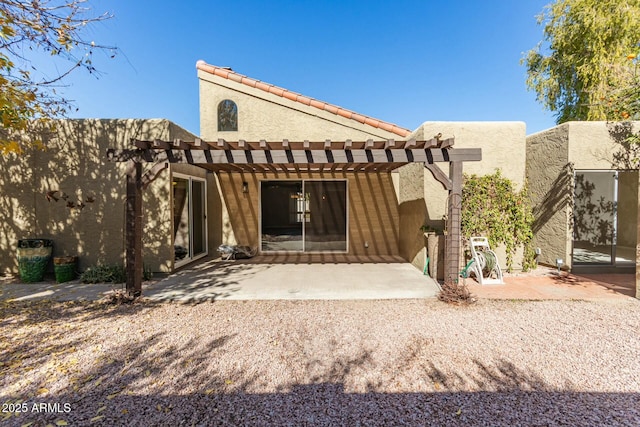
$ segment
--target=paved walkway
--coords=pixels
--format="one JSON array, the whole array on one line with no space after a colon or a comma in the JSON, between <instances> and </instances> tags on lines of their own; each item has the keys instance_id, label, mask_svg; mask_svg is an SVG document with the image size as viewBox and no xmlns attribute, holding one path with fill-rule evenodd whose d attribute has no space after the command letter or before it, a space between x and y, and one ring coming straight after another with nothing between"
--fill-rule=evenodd
<instances>
[{"instance_id":1,"label":"paved walkway","mask_svg":"<svg viewBox=\"0 0 640 427\"><path fill-rule=\"evenodd\" d=\"M206 260L187 267L170 276L143 284L143 296L154 301L200 302L226 299L230 300L277 299L293 300L298 299L395 299L435 297L440 287L414 267L398 258L388 257L363 258L331 255L282 255L234 261ZM558 274L552 269L540 268L533 273L506 275L504 285L480 285L472 279L465 279L472 293L482 299L560 300L564 299L597 300L629 298L635 296L635 278L634 274L576 275L565 273ZM53 299L62 301L73 300L98 300L116 289L122 289L123 284L84 284L77 281L60 284L44 282L30 284L13 283L5 279L0 284L0 300L15 300Z\"/></svg>"},{"instance_id":2,"label":"paved walkway","mask_svg":"<svg viewBox=\"0 0 640 427\"><path fill-rule=\"evenodd\" d=\"M540 267L535 271L530 273L524 273L508 275L504 278L505 285L479 285L474 279L465 279L471 292L479 298L492 299L554 300L597 300L620 299L635 297L635 274L599 274L579 275L562 272L558 273L555 269Z\"/></svg>"},{"instance_id":3,"label":"paved walkway","mask_svg":"<svg viewBox=\"0 0 640 427\"><path fill-rule=\"evenodd\" d=\"M317 299L330 300L359 299L390 299L433 298L439 290L438 284L411 265L397 258L389 257L377 259L343 258L291 258L257 257L251 260L228 261L208 260L183 269L161 280L149 282L143 285L143 296L151 300L159 301L198 302L226 299L231 300ZM46 283L0 285L0 298L20 300L49 298L59 300L98 300L115 288L120 289L122 285L97 284L89 285L74 281L62 284Z\"/></svg>"}]
</instances>

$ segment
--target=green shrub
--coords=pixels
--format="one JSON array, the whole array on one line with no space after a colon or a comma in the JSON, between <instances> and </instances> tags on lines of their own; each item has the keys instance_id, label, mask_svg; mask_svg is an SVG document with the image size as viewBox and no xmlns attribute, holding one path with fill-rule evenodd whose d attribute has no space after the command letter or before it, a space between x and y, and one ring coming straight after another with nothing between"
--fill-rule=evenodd
<instances>
[{"instance_id":1,"label":"green shrub","mask_svg":"<svg viewBox=\"0 0 640 427\"><path fill-rule=\"evenodd\" d=\"M81 274L81 281L84 283L122 283L126 282L126 277L125 268L120 265L102 265L98 264L90 267Z\"/></svg>"},{"instance_id":2,"label":"green shrub","mask_svg":"<svg viewBox=\"0 0 640 427\"><path fill-rule=\"evenodd\" d=\"M461 221L462 233L467 239L473 236L487 236L492 249L501 244L506 246L507 260L507 270L512 271L513 257L518 246L523 244L524 250L524 257L522 261L523 270L526 271L535 266L534 259L535 255L532 246L533 233L532 228L534 218L528 197L526 184L521 191L516 191L512 182L498 170L493 174L481 176L465 174L462 192L462 203Z\"/></svg>"},{"instance_id":3,"label":"green shrub","mask_svg":"<svg viewBox=\"0 0 640 427\"><path fill-rule=\"evenodd\" d=\"M152 279L153 275L153 273L148 266L144 265L143 266L143 281L147 281Z\"/></svg>"},{"instance_id":4,"label":"green shrub","mask_svg":"<svg viewBox=\"0 0 640 427\"><path fill-rule=\"evenodd\" d=\"M107 264L103 265L99 264L94 266L89 267L86 271L81 274L81 281L84 283L122 283L126 282L126 270L124 266L115 264L111 265ZM153 273L147 266L143 266L143 281L151 280Z\"/></svg>"}]
</instances>

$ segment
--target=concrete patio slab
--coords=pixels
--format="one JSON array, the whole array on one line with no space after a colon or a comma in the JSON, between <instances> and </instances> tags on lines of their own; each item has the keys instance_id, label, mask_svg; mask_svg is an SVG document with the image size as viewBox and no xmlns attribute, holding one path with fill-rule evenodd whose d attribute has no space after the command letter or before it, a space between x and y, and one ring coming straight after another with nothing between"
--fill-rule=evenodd
<instances>
[{"instance_id":1,"label":"concrete patio slab","mask_svg":"<svg viewBox=\"0 0 640 427\"><path fill-rule=\"evenodd\" d=\"M208 259L192 264L165 278L143 283L143 295L147 300L192 303L219 300L269 300L314 299L325 300L433 298L439 290L438 283L398 257L348 257L344 255L315 255L309 256L287 255L283 256L261 256L250 260L222 261L218 259ZM49 282L29 283L0 283L0 299L21 301L47 299L62 301L81 300L99 300L115 289L122 289L124 284L84 284L77 280L61 284Z\"/></svg>"},{"instance_id":2,"label":"concrete patio slab","mask_svg":"<svg viewBox=\"0 0 640 427\"><path fill-rule=\"evenodd\" d=\"M432 279L424 275L409 263L392 258L380 260L374 263L353 261L343 258L340 262L320 261L309 258L296 262L289 259L287 263L273 257L255 257L257 259L230 261L209 260L174 274L165 279L149 285L144 290L144 296L152 300L189 302L207 300L252 300L259 299L266 300L319 299L324 300L434 298L439 290L438 284Z\"/></svg>"}]
</instances>

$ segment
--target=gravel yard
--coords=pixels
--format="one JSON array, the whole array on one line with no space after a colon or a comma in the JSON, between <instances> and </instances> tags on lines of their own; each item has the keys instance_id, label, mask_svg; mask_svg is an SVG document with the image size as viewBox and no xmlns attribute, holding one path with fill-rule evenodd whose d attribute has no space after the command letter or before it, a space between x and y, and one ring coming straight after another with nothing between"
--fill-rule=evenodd
<instances>
[{"instance_id":1,"label":"gravel yard","mask_svg":"<svg viewBox=\"0 0 640 427\"><path fill-rule=\"evenodd\" d=\"M34 425L258 425L485 425L489 426L544 425L640 425L640 300L623 299L603 302L563 301L500 301L482 300L472 307L454 307L432 300L364 301L224 301L195 305L139 303L127 306L107 306L96 303L2 303L0 354L0 421L10 426Z\"/></svg>"}]
</instances>

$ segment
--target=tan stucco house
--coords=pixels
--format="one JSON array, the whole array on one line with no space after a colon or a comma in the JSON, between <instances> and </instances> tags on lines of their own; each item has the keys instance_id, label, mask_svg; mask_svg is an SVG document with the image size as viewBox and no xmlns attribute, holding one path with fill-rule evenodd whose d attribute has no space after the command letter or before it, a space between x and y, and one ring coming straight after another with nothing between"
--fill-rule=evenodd
<instances>
[{"instance_id":1,"label":"tan stucco house","mask_svg":"<svg viewBox=\"0 0 640 427\"><path fill-rule=\"evenodd\" d=\"M34 237L54 239L54 255L80 255L80 270L98 262L123 263L125 248L125 211L127 164L107 161L107 149L154 149L167 153L174 148L186 149L183 161L143 165L147 187L143 192L143 252L145 265L153 271L168 272L207 255L215 255L219 244L248 245L265 255L280 253L332 253L365 256L399 256L422 270L425 262L423 223L443 229L450 189L419 159L408 159L417 140L427 157L440 153L444 156L429 160L448 172L447 149L430 151L427 144L452 140L454 150L481 149L481 161L464 161L464 172L482 174L500 170L520 187L528 178L537 208L540 261L554 265L556 256L570 260L572 236L569 206L545 203L552 186L560 182L567 164L573 162L575 170L584 168L570 147L582 124L569 124L527 138L524 122L426 122L414 131L242 75L232 70L198 61L196 68L200 84L200 137L166 120L64 120L45 138L49 149L1 159L0 188L4 196L1 208L6 218L13 218L0 235L0 270L5 273L16 273L15 247L18 239ZM67 209L63 203L47 200L46 193L55 189L79 200L96 199L82 209ZM557 165L539 170L541 158L535 147L559 147ZM271 153L295 148L281 164L269 157ZM253 166L247 157L258 153L267 156L262 166ZM349 158L350 150L367 152L360 160ZM242 162L232 158L245 149ZM337 154L346 156L342 163L332 157ZM375 157L385 152L389 160ZM632 186L633 177L623 174Z\"/></svg>"}]
</instances>

